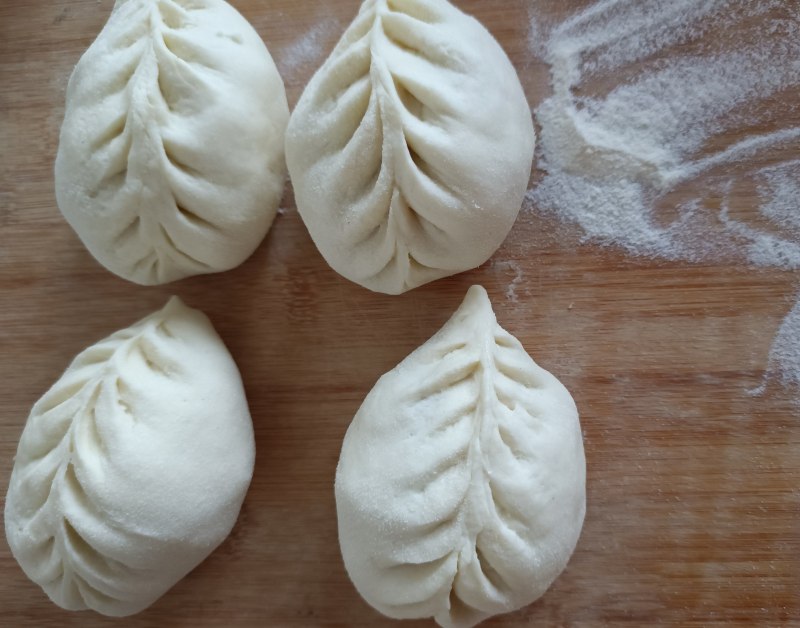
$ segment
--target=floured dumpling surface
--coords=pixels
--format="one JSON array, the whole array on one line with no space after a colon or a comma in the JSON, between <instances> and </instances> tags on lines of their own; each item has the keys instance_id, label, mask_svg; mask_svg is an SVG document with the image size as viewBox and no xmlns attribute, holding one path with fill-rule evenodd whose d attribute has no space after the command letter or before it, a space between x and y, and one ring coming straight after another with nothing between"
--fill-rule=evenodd
<instances>
[{"instance_id":1,"label":"floured dumpling surface","mask_svg":"<svg viewBox=\"0 0 800 628\"><path fill-rule=\"evenodd\" d=\"M434 617L441 626L469 627L492 615L519 609L541 596L565 566L578 540L585 512L585 461L577 410L569 393L557 379L536 365L517 340L498 325L484 288L472 286L459 310L437 334L376 383L347 430L338 466L335 487L341 550L347 571L361 595L379 611L393 618Z\"/></svg>"},{"instance_id":2,"label":"floured dumpling surface","mask_svg":"<svg viewBox=\"0 0 800 628\"><path fill-rule=\"evenodd\" d=\"M283 83L270 55L257 33L235 9L222 0L118 0L104 29L79 61L68 84L65 115L55 167L57 199L60 209L94 257L110 271L139 284L159 284L189 276L226 270L241 264L261 242L275 216L285 182L284 138L288 109Z\"/></svg>"},{"instance_id":3,"label":"floured dumpling surface","mask_svg":"<svg viewBox=\"0 0 800 628\"><path fill-rule=\"evenodd\" d=\"M480 265L499 247L516 219L528 184L534 148L534 132L530 110L514 68L497 42L481 24L443 0L367 0L330 56L309 83L291 117L286 138L286 156L299 211L317 247L335 271L374 291L395 294Z\"/></svg>"},{"instance_id":4,"label":"floured dumpling surface","mask_svg":"<svg viewBox=\"0 0 800 628\"><path fill-rule=\"evenodd\" d=\"M136 613L153 603L224 540L234 525L251 478L254 464L254 437L248 408L237 366L206 317L174 297L163 309L81 352L54 386L34 405L20 440L5 505L5 529L11 551L27 575L58 605L69 610L91 609L107 615L122 616Z\"/></svg>"}]
</instances>

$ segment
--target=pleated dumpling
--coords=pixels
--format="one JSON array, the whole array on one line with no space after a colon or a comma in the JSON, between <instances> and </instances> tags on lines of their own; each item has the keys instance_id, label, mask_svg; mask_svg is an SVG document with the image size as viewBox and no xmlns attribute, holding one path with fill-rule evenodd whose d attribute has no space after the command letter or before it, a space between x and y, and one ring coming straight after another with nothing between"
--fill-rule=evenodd
<instances>
[{"instance_id":1,"label":"pleated dumpling","mask_svg":"<svg viewBox=\"0 0 800 628\"><path fill-rule=\"evenodd\" d=\"M238 368L206 317L174 297L163 309L81 352L49 391L34 405L21 437L5 503L5 531L11 551L27 575L58 605L69 610L91 609L110 616L131 615L149 606L223 542L236 520L252 475L255 454L252 424Z\"/></svg>"},{"instance_id":2,"label":"pleated dumpling","mask_svg":"<svg viewBox=\"0 0 800 628\"><path fill-rule=\"evenodd\" d=\"M367 0L325 63L310 81L290 119L286 140L287 161L299 211L317 247L332 268L350 280L375 291L396 295L431 281L479 266L500 246L516 219L529 181L535 140L531 112L516 72L500 45L480 23L443 0Z\"/></svg>"},{"instance_id":3,"label":"pleated dumpling","mask_svg":"<svg viewBox=\"0 0 800 628\"><path fill-rule=\"evenodd\" d=\"M335 482L340 545L347 572L363 598L379 611L393 618L433 617L444 627L469 627L488 617L521 608L541 596L566 565L578 539L585 514L585 462L578 414L570 394L556 378L535 364L518 341L498 325L484 288L473 286L459 310L439 332L378 381L358 411L344 439Z\"/></svg>"},{"instance_id":4,"label":"pleated dumpling","mask_svg":"<svg viewBox=\"0 0 800 628\"><path fill-rule=\"evenodd\" d=\"M283 83L267 48L247 20L223 0L118 0L104 29L78 62L68 85L65 111L55 169L57 201L60 209L93 256L110 271L139 284L161 284L192 275L225 271L241 264L261 242L275 217L285 181L284 135L289 113Z\"/></svg>"}]
</instances>

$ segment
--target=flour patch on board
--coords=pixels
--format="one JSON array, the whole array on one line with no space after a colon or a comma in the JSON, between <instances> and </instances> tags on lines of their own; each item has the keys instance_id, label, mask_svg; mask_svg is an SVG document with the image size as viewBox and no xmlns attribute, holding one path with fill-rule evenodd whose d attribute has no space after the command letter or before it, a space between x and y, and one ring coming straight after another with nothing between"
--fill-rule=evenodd
<instances>
[{"instance_id":1,"label":"flour patch on board","mask_svg":"<svg viewBox=\"0 0 800 628\"><path fill-rule=\"evenodd\" d=\"M581 227L585 240L622 249L630 255L691 261L712 260L741 261L755 267L800 270L800 160L780 158L800 151L800 128L780 126L782 120L791 119L795 101L786 94L800 89L800 11L779 0L754 3L743 0L676 0L668 4L654 0L602 0L552 26L532 14L528 49L549 63L553 93L535 111L541 130L539 165L545 176L528 194L527 207ZM785 320L773 343L768 371L780 371L780 381L787 385L800 384L800 302ZM741 181L750 182L756 192L759 213L740 211L735 202ZM690 198L676 208L668 196L678 189ZM705 37L711 29L720 36Z\"/></svg>"},{"instance_id":2,"label":"flour patch on board","mask_svg":"<svg viewBox=\"0 0 800 628\"><path fill-rule=\"evenodd\" d=\"M299 79L300 74L315 68L332 46L338 33L342 31L342 25L338 20L331 18L325 18L320 20L276 54L277 64L281 74L287 82Z\"/></svg>"},{"instance_id":3,"label":"flour patch on board","mask_svg":"<svg viewBox=\"0 0 800 628\"><path fill-rule=\"evenodd\" d=\"M505 273L511 277L506 289L505 296L508 301L515 304L519 302L519 295L517 291L524 282L524 272L520 264L512 260L492 260L491 266Z\"/></svg>"}]
</instances>

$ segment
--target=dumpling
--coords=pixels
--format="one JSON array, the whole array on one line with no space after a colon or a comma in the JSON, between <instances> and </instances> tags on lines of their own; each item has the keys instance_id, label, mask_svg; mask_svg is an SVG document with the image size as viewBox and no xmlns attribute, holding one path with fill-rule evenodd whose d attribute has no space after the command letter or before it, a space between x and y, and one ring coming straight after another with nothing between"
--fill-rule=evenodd
<instances>
[{"instance_id":1,"label":"dumpling","mask_svg":"<svg viewBox=\"0 0 800 628\"><path fill-rule=\"evenodd\" d=\"M514 68L497 42L481 24L444 0L367 0L330 56L309 83L291 117L286 138L286 155L298 209L319 251L336 272L378 293L400 294L430 281L479 266L495 252L510 230L521 207L531 171L535 137L530 109Z\"/></svg>"},{"instance_id":2,"label":"dumpling","mask_svg":"<svg viewBox=\"0 0 800 628\"><path fill-rule=\"evenodd\" d=\"M397 619L432 617L443 627L469 627L492 615L519 609L540 597L563 570L578 540L585 514L585 462L578 413L570 394L556 378L536 365L517 340L498 325L485 290L474 285L453 317L439 332L378 381L365 400L346 433L337 470L335 488L340 546L347 572L363 598L381 613Z\"/></svg>"},{"instance_id":3,"label":"dumpling","mask_svg":"<svg viewBox=\"0 0 800 628\"><path fill-rule=\"evenodd\" d=\"M227 270L240 265L259 245L274 220L285 182L284 136L289 113L283 83L266 47L250 24L224 0L118 0L104 29L79 61L68 84L65 114L55 166L56 195L60 209L93 256L110 271L133 282L148 285L164 283L190 276Z\"/></svg>"},{"instance_id":4,"label":"dumpling","mask_svg":"<svg viewBox=\"0 0 800 628\"><path fill-rule=\"evenodd\" d=\"M5 503L5 529L11 551L29 578L39 585L56 604L68 610L92 609L106 615L123 616L139 612L155 601L222 543L234 525L252 476L255 452L252 424L239 372L224 344L204 315L173 298L163 309L81 352L51 389L34 406L21 437Z\"/></svg>"}]
</instances>

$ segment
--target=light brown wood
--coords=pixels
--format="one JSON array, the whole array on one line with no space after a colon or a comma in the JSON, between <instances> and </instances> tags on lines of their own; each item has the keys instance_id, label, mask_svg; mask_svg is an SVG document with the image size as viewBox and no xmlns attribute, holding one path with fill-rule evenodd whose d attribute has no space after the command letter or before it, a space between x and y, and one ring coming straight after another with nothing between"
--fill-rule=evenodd
<instances>
[{"instance_id":1,"label":"light brown wood","mask_svg":"<svg viewBox=\"0 0 800 628\"><path fill-rule=\"evenodd\" d=\"M257 463L251 488L232 536L207 560L145 613L122 622L58 610L23 573L0 541L0 625L12 627L82 626L393 626L363 603L347 578L339 555L332 483L342 437L360 402L379 376L439 329L473 282L487 286L502 325L517 336L540 364L557 375L573 393L581 413L588 465L588 512L580 544L566 571L539 603L488 623L492 626L687 626L738 625L787 626L800 624L800 422L789 391L772 386L762 398L746 394L760 383L773 335L792 302L797 274L747 269L733 263L696 265L632 260L611 250L580 244L576 230L525 211L500 252L481 268L396 297L373 294L337 276L318 255L286 191L285 208L258 252L238 270L155 288L141 288L112 276L94 262L59 213L54 200L52 170L68 77L77 59L101 28L112 5L108 0L4 0L0 6L0 417L0 486L4 495L18 439L30 407L82 348L156 309L173 293L209 314L243 372L257 437ZM238 0L234 4L256 27L276 57L323 18L339 20L339 25L320 31L319 40L327 52L357 8L358 1ZM462 0L456 3L482 20L503 44L520 72L533 106L548 92L547 67L527 53L528 1ZM286 80L291 105L315 68L312 62L296 64ZM582 3L547 0L536 5L552 16ZM505 294L517 274L520 269L516 303ZM737 198L740 211L753 211L752 196Z\"/></svg>"}]
</instances>

